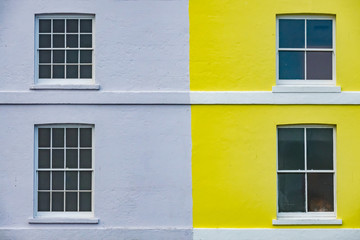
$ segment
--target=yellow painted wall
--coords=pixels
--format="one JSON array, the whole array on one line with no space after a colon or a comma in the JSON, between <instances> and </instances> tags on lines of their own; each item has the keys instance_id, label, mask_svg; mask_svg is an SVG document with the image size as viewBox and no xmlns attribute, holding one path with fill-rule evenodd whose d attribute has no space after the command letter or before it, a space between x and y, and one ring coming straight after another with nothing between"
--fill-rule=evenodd
<instances>
[{"instance_id":1,"label":"yellow painted wall","mask_svg":"<svg viewBox=\"0 0 360 240\"><path fill-rule=\"evenodd\" d=\"M331 227L360 228L360 222L360 110L360 106L342 106L262 105L193 105L192 110L192 139L193 143L192 158L193 184L193 216L194 228L273 228L272 219L276 219L276 133L277 125L284 124L329 124L336 125L336 186L337 212L338 218L343 219L343 226L329 226Z\"/></svg>"},{"instance_id":2,"label":"yellow painted wall","mask_svg":"<svg viewBox=\"0 0 360 240\"><path fill-rule=\"evenodd\" d=\"M254 90L271 91L271 87L275 85L276 81L276 14L329 14L336 15L336 77L337 85L342 87L342 91L360 91L360 85L360 43L360 0L354 0L217 0L189 0L190 28L190 90L215 91L223 90L242 91L250 91Z\"/></svg>"}]
</instances>

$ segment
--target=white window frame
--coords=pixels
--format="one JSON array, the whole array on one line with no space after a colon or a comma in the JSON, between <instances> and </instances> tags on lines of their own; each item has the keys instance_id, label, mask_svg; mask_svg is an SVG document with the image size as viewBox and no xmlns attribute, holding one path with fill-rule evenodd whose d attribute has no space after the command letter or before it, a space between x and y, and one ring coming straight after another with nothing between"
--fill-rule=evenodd
<instances>
[{"instance_id":1,"label":"white window frame","mask_svg":"<svg viewBox=\"0 0 360 240\"><path fill-rule=\"evenodd\" d=\"M279 86L283 85L284 86L290 85L291 86L302 85L308 86L321 85L319 86L327 85L334 86L336 83L336 69L335 38L336 34L335 33L335 28L336 24L335 20L335 16L323 15L325 16L313 15L278 15L276 18L276 84ZM304 67L305 75L303 80L299 79L300 80L279 80L279 50L298 51L302 51L306 52L315 51L319 51L332 52L332 79L326 80L306 80L306 74L307 76L306 67L306 55L305 53ZM305 48L279 48L279 19L297 19L301 20L301 19L305 20ZM333 40L332 44L332 48L307 48L306 33L307 35L306 28L306 20L313 20L311 19L318 20L332 20L332 40Z\"/></svg>"},{"instance_id":2,"label":"white window frame","mask_svg":"<svg viewBox=\"0 0 360 240\"><path fill-rule=\"evenodd\" d=\"M41 124L35 125L34 142L34 150L34 197L34 218L53 218L51 219L60 218L77 218L75 219L89 218L89 219L94 217L94 184L95 186L94 177L94 149L95 145L94 130L94 125L90 124ZM92 171L91 180L91 211L79 211L79 197L78 200L78 211L65 211L65 200L64 203L64 211L60 212L54 211L38 211L38 171L39 173L38 164L38 152L39 148L38 143L38 129L42 128L79 128L92 128L92 155L91 168L82 169L85 171ZM50 171L50 172L54 170L65 171L65 173L67 169L65 164L63 168L54 168L42 169L42 171ZM80 136L78 133L78 145L77 149L80 150ZM73 170L78 172L82 171L79 164L78 168ZM51 179L50 181L50 206L51 204ZM52 142L52 132L50 129L50 143ZM64 188L66 185L66 177L64 177ZM64 165L66 161L66 153L64 156ZM51 154L52 147L50 144L50 154ZM78 187L80 183L78 178ZM66 192L66 188L62 191ZM76 192L80 192L79 188ZM80 161L79 158L78 156L78 161ZM85 190L88 192L90 190ZM66 149L66 146L63 147ZM51 157L50 160L51 163ZM79 173L78 176L79 179Z\"/></svg>"},{"instance_id":3,"label":"white window frame","mask_svg":"<svg viewBox=\"0 0 360 240\"><path fill-rule=\"evenodd\" d=\"M34 45L35 52L35 69L34 73L35 79L35 86L38 85L95 85L95 14L73 14L35 14L35 47ZM77 48L66 48L66 36L65 39L65 48L39 48L39 20L52 20L55 19L92 19L92 48L80 48L80 46ZM51 78L39 78L39 50L66 50L84 50L92 50L92 78L52 78L52 67L51 68ZM64 70L66 75L66 52L65 55L65 68ZM51 26L51 35L53 34L52 29L52 23ZM52 57L50 65L53 66ZM78 34L81 35L80 30L80 25ZM65 33L66 31L66 20L65 22ZM82 33L85 34L90 34L88 33ZM52 46L52 40L51 43ZM80 65L80 63L77 64Z\"/></svg>"},{"instance_id":4,"label":"white window frame","mask_svg":"<svg viewBox=\"0 0 360 240\"><path fill-rule=\"evenodd\" d=\"M276 163L277 177L277 213L277 219L282 220L290 220L306 219L327 220L331 220L336 219L337 208L336 199L336 137L336 126L332 125L279 125L276 132L277 136L277 159ZM307 160L306 151L306 128L325 128L333 130L333 170L307 170L306 167ZM305 170L279 170L278 167L278 131L281 128L304 128L304 152ZM334 212L308 212L307 199L307 182L306 173L332 173L333 175L334 208ZM279 195L278 174L281 173L305 173L305 202L306 212L279 212ZM316 220L315 222L306 222L312 224L316 224Z\"/></svg>"}]
</instances>

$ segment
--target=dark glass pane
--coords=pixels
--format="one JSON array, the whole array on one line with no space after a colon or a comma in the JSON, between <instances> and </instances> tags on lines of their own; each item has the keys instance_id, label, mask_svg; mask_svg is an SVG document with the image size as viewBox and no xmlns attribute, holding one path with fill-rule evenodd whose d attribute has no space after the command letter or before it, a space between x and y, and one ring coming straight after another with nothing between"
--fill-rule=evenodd
<instances>
[{"instance_id":1,"label":"dark glass pane","mask_svg":"<svg viewBox=\"0 0 360 240\"><path fill-rule=\"evenodd\" d=\"M51 46L51 35L45 34L47 35L40 35L39 38L39 48L50 48Z\"/></svg>"},{"instance_id":2,"label":"dark glass pane","mask_svg":"<svg viewBox=\"0 0 360 240\"><path fill-rule=\"evenodd\" d=\"M91 168L92 166L92 150L88 149L83 149L81 150L80 151L80 168Z\"/></svg>"},{"instance_id":3,"label":"dark glass pane","mask_svg":"<svg viewBox=\"0 0 360 240\"><path fill-rule=\"evenodd\" d=\"M83 19L85 20L80 20L80 32L83 33L91 33L92 31L92 20L87 20Z\"/></svg>"},{"instance_id":4,"label":"dark glass pane","mask_svg":"<svg viewBox=\"0 0 360 240\"><path fill-rule=\"evenodd\" d=\"M67 128L66 131L66 146L69 147L77 147L78 145L78 129L76 128Z\"/></svg>"},{"instance_id":5,"label":"dark glass pane","mask_svg":"<svg viewBox=\"0 0 360 240\"><path fill-rule=\"evenodd\" d=\"M54 65L53 68L53 78L64 78L64 65Z\"/></svg>"},{"instance_id":6,"label":"dark glass pane","mask_svg":"<svg viewBox=\"0 0 360 240\"><path fill-rule=\"evenodd\" d=\"M279 54L279 79L287 80L296 79L304 79L305 74L304 73L304 65L305 67L304 60L305 62L304 56L305 58L304 52L298 51L280 51Z\"/></svg>"},{"instance_id":7,"label":"dark glass pane","mask_svg":"<svg viewBox=\"0 0 360 240\"><path fill-rule=\"evenodd\" d=\"M38 146L41 147L50 147L50 128L39 128L38 131Z\"/></svg>"},{"instance_id":8,"label":"dark glass pane","mask_svg":"<svg viewBox=\"0 0 360 240\"><path fill-rule=\"evenodd\" d=\"M42 172L38 172L38 190L50 190L50 172L48 171L45 172L41 171Z\"/></svg>"},{"instance_id":9,"label":"dark glass pane","mask_svg":"<svg viewBox=\"0 0 360 240\"><path fill-rule=\"evenodd\" d=\"M69 171L67 172L66 173L66 190L78 190L78 172Z\"/></svg>"},{"instance_id":10,"label":"dark glass pane","mask_svg":"<svg viewBox=\"0 0 360 240\"><path fill-rule=\"evenodd\" d=\"M306 53L307 61L307 79L316 80L331 80L332 78L332 52L308 52Z\"/></svg>"},{"instance_id":11,"label":"dark glass pane","mask_svg":"<svg viewBox=\"0 0 360 240\"><path fill-rule=\"evenodd\" d=\"M69 168L77 168L78 166L78 150L76 149L67 149L66 152L66 167Z\"/></svg>"},{"instance_id":12,"label":"dark glass pane","mask_svg":"<svg viewBox=\"0 0 360 240\"><path fill-rule=\"evenodd\" d=\"M77 48L78 46L78 35L70 34L72 35L68 35L66 36L67 38L66 46L70 48Z\"/></svg>"},{"instance_id":13,"label":"dark glass pane","mask_svg":"<svg viewBox=\"0 0 360 240\"><path fill-rule=\"evenodd\" d=\"M81 65L80 68L80 78L92 78L92 66L90 65Z\"/></svg>"},{"instance_id":14,"label":"dark glass pane","mask_svg":"<svg viewBox=\"0 0 360 240\"><path fill-rule=\"evenodd\" d=\"M53 62L56 63L64 63L65 61L65 51L63 50L54 50L53 53Z\"/></svg>"},{"instance_id":15,"label":"dark glass pane","mask_svg":"<svg viewBox=\"0 0 360 240\"><path fill-rule=\"evenodd\" d=\"M61 19L54 19L53 22L53 32L56 33L64 33L65 31L65 20Z\"/></svg>"},{"instance_id":16,"label":"dark glass pane","mask_svg":"<svg viewBox=\"0 0 360 240\"><path fill-rule=\"evenodd\" d=\"M305 161L304 154L304 128L279 128L278 131L278 170L304 170Z\"/></svg>"},{"instance_id":17,"label":"dark glass pane","mask_svg":"<svg viewBox=\"0 0 360 240\"><path fill-rule=\"evenodd\" d=\"M79 193L73 192L66 192L66 211L77 211L77 194Z\"/></svg>"},{"instance_id":18,"label":"dark glass pane","mask_svg":"<svg viewBox=\"0 0 360 240\"><path fill-rule=\"evenodd\" d=\"M307 168L310 170L314 169L315 170L333 170L333 129L329 128L310 128L306 130L307 142Z\"/></svg>"},{"instance_id":19,"label":"dark glass pane","mask_svg":"<svg viewBox=\"0 0 360 240\"><path fill-rule=\"evenodd\" d=\"M64 150L62 149L53 149L52 152L52 168L64 168Z\"/></svg>"},{"instance_id":20,"label":"dark glass pane","mask_svg":"<svg viewBox=\"0 0 360 240\"><path fill-rule=\"evenodd\" d=\"M78 50L68 50L66 54L67 54L67 63L78 63Z\"/></svg>"},{"instance_id":21,"label":"dark glass pane","mask_svg":"<svg viewBox=\"0 0 360 240\"><path fill-rule=\"evenodd\" d=\"M51 61L51 51L49 50L40 50L39 53L39 63L50 63Z\"/></svg>"},{"instance_id":22,"label":"dark glass pane","mask_svg":"<svg viewBox=\"0 0 360 240\"><path fill-rule=\"evenodd\" d=\"M330 212L334 211L334 201L333 178L333 174L329 173L316 173L312 174L308 174L308 211L315 212Z\"/></svg>"},{"instance_id":23,"label":"dark glass pane","mask_svg":"<svg viewBox=\"0 0 360 240\"><path fill-rule=\"evenodd\" d=\"M91 34L87 35L89 34L84 34L80 36L80 47L85 48L91 48L92 46L92 36Z\"/></svg>"},{"instance_id":24,"label":"dark glass pane","mask_svg":"<svg viewBox=\"0 0 360 240\"><path fill-rule=\"evenodd\" d=\"M64 129L62 128L53 128L52 131L52 146L55 147L64 147Z\"/></svg>"},{"instance_id":25,"label":"dark glass pane","mask_svg":"<svg viewBox=\"0 0 360 240\"><path fill-rule=\"evenodd\" d=\"M71 65L67 65L66 68L66 78L78 78L78 68L77 64L76 66Z\"/></svg>"},{"instance_id":26,"label":"dark glass pane","mask_svg":"<svg viewBox=\"0 0 360 240\"><path fill-rule=\"evenodd\" d=\"M64 172L62 171L54 171L56 172L52 172L52 190L64 190Z\"/></svg>"},{"instance_id":27,"label":"dark glass pane","mask_svg":"<svg viewBox=\"0 0 360 240\"><path fill-rule=\"evenodd\" d=\"M64 36L63 34L54 34L53 37L53 47L56 48L63 48L65 47L65 43Z\"/></svg>"},{"instance_id":28,"label":"dark glass pane","mask_svg":"<svg viewBox=\"0 0 360 240\"><path fill-rule=\"evenodd\" d=\"M38 154L39 154L38 159L38 168L50 168L50 150L44 149L39 149Z\"/></svg>"},{"instance_id":29,"label":"dark glass pane","mask_svg":"<svg viewBox=\"0 0 360 240\"><path fill-rule=\"evenodd\" d=\"M78 20L70 19L68 19L66 24L67 24L66 28L68 33L73 33L78 32Z\"/></svg>"},{"instance_id":30,"label":"dark glass pane","mask_svg":"<svg viewBox=\"0 0 360 240\"><path fill-rule=\"evenodd\" d=\"M39 192L38 195L38 211L50 211L50 193L48 192Z\"/></svg>"},{"instance_id":31,"label":"dark glass pane","mask_svg":"<svg viewBox=\"0 0 360 240\"><path fill-rule=\"evenodd\" d=\"M39 32L42 33L50 33L51 31L51 20L39 20Z\"/></svg>"},{"instance_id":32,"label":"dark glass pane","mask_svg":"<svg viewBox=\"0 0 360 240\"><path fill-rule=\"evenodd\" d=\"M39 78L51 78L51 66L49 65L40 65L39 68Z\"/></svg>"},{"instance_id":33,"label":"dark glass pane","mask_svg":"<svg viewBox=\"0 0 360 240\"><path fill-rule=\"evenodd\" d=\"M53 192L52 195L52 211L63 211L64 209L64 193L62 192Z\"/></svg>"},{"instance_id":34,"label":"dark glass pane","mask_svg":"<svg viewBox=\"0 0 360 240\"><path fill-rule=\"evenodd\" d=\"M91 192L80 192L80 209L78 210L83 211L91 211Z\"/></svg>"},{"instance_id":35,"label":"dark glass pane","mask_svg":"<svg viewBox=\"0 0 360 240\"><path fill-rule=\"evenodd\" d=\"M293 19L280 19L279 22L279 47L282 48L304 48L305 46L305 20Z\"/></svg>"},{"instance_id":36,"label":"dark glass pane","mask_svg":"<svg viewBox=\"0 0 360 240\"><path fill-rule=\"evenodd\" d=\"M80 128L80 147L91 147L92 145L92 129L90 128Z\"/></svg>"},{"instance_id":37,"label":"dark glass pane","mask_svg":"<svg viewBox=\"0 0 360 240\"><path fill-rule=\"evenodd\" d=\"M80 190L91 190L91 172L89 171L84 171L80 172Z\"/></svg>"},{"instance_id":38,"label":"dark glass pane","mask_svg":"<svg viewBox=\"0 0 360 240\"><path fill-rule=\"evenodd\" d=\"M307 47L310 48L332 48L332 20L307 20Z\"/></svg>"},{"instance_id":39,"label":"dark glass pane","mask_svg":"<svg viewBox=\"0 0 360 240\"><path fill-rule=\"evenodd\" d=\"M92 63L92 51L90 50L81 50L80 53L80 63Z\"/></svg>"},{"instance_id":40,"label":"dark glass pane","mask_svg":"<svg viewBox=\"0 0 360 240\"><path fill-rule=\"evenodd\" d=\"M305 174L278 174L278 191L279 197L278 195L279 212L305 212Z\"/></svg>"}]
</instances>

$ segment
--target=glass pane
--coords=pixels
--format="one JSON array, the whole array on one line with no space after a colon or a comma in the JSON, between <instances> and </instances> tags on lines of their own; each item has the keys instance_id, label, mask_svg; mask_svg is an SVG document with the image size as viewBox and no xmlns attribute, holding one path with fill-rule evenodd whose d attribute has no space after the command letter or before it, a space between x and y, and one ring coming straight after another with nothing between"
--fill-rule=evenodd
<instances>
[{"instance_id":1,"label":"glass pane","mask_svg":"<svg viewBox=\"0 0 360 240\"><path fill-rule=\"evenodd\" d=\"M333 174L329 173L322 173L317 174L308 174L308 211L315 212L330 212L334 211L334 201L333 178Z\"/></svg>"},{"instance_id":2,"label":"glass pane","mask_svg":"<svg viewBox=\"0 0 360 240\"><path fill-rule=\"evenodd\" d=\"M50 147L50 128L39 128L38 131L38 146L41 147Z\"/></svg>"},{"instance_id":3,"label":"glass pane","mask_svg":"<svg viewBox=\"0 0 360 240\"><path fill-rule=\"evenodd\" d=\"M307 20L307 47L310 48L332 48L332 20Z\"/></svg>"},{"instance_id":4,"label":"glass pane","mask_svg":"<svg viewBox=\"0 0 360 240\"><path fill-rule=\"evenodd\" d=\"M80 36L80 47L85 48L91 48L92 46L92 35L90 34L84 34Z\"/></svg>"},{"instance_id":5,"label":"glass pane","mask_svg":"<svg viewBox=\"0 0 360 240\"><path fill-rule=\"evenodd\" d=\"M318 170L333 170L333 128L310 128L306 130L307 142L307 167L310 171L311 169Z\"/></svg>"},{"instance_id":6,"label":"glass pane","mask_svg":"<svg viewBox=\"0 0 360 240\"><path fill-rule=\"evenodd\" d=\"M50 168L50 150L44 149L39 149L38 154L39 154L38 159L38 168Z\"/></svg>"},{"instance_id":7,"label":"glass pane","mask_svg":"<svg viewBox=\"0 0 360 240\"><path fill-rule=\"evenodd\" d=\"M56 33L64 33L65 31L65 20L61 19L54 19L53 22L53 32Z\"/></svg>"},{"instance_id":8,"label":"glass pane","mask_svg":"<svg viewBox=\"0 0 360 240\"><path fill-rule=\"evenodd\" d=\"M80 53L80 63L92 63L92 51L90 50L81 50Z\"/></svg>"},{"instance_id":9,"label":"glass pane","mask_svg":"<svg viewBox=\"0 0 360 240\"><path fill-rule=\"evenodd\" d=\"M92 78L92 66L90 65L81 65L80 68L80 78Z\"/></svg>"},{"instance_id":10,"label":"glass pane","mask_svg":"<svg viewBox=\"0 0 360 240\"><path fill-rule=\"evenodd\" d=\"M56 63L64 63L65 61L65 51L63 50L54 50L53 53L53 62Z\"/></svg>"},{"instance_id":11,"label":"glass pane","mask_svg":"<svg viewBox=\"0 0 360 240\"><path fill-rule=\"evenodd\" d=\"M51 35L45 34L45 35L43 34L39 36L39 48L50 48L51 46Z\"/></svg>"},{"instance_id":12,"label":"glass pane","mask_svg":"<svg viewBox=\"0 0 360 240\"><path fill-rule=\"evenodd\" d=\"M295 19L280 19L279 22L279 47L282 48L304 48L305 46L305 20Z\"/></svg>"},{"instance_id":13,"label":"glass pane","mask_svg":"<svg viewBox=\"0 0 360 240\"><path fill-rule=\"evenodd\" d=\"M91 192L80 192L80 209L78 210L83 211L91 211Z\"/></svg>"},{"instance_id":14,"label":"glass pane","mask_svg":"<svg viewBox=\"0 0 360 240\"><path fill-rule=\"evenodd\" d=\"M50 190L50 172L48 171L45 172L41 171L42 172L38 172L38 190Z\"/></svg>"},{"instance_id":15,"label":"glass pane","mask_svg":"<svg viewBox=\"0 0 360 240\"><path fill-rule=\"evenodd\" d=\"M53 192L52 195L52 211L63 211L64 209L64 193L62 192Z\"/></svg>"},{"instance_id":16,"label":"glass pane","mask_svg":"<svg viewBox=\"0 0 360 240\"><path fill-rule=\"evenodd\" d=\"M71 65L67 65L66 68L66 78L78 78L78 68L77 64L76 66Z\"/></svg>"},{"instance_id":17,"label":"glass pane","mask_svg":"<svg viewBox=\"0 0 360 240\"><path fill-rule=\"evenodd\" d=\"M66 172L66 190L78 190L78 172L74 171L70 171Z\"/></svg>"},{"instance_id":18,"label":"glass pane","mask_svg":"<svg viewBox=\"0 0 360 240\"><path fill-rule=\"evenodd\" d=\"M50 193L48 192L39 192L38 195L38 211L50 211Z\"/></svg>"},{"instance_id":19,"label":"glass pane","mask_svg":"<svg viewBox=\"0 0 360 240\"><path fill-rule=\"evenodd\" d=\"M62 65L54 65L53 68L53 78L64 78L64 67L66 66Z\"/></svg>"},{"instance_id":20,"label":"glass pane","mask_svg":"<svg viewBox=\"0 0 360 240\"><path fill-rule=\"evenodd\" d=\"M91 172L89 171L84 171L80 172L80 190L91 190Z\"/></svg>"},{"instance_id":21,"label":"glass pane","mask_svg":"<svg viewBox=\"0 0 360 240\"><path fill-rule=\"evenodd\" d=\"M91 33L92 31L92 20L80 20L80 32L83 33Z\"/></svg>"},{"instance_id":22,"label":"glass pane","mask_svg":"<svg viewBox=\"0 0 360 240\"><path fill-rule=\"evenodd\" d=\"M78 50L68 50L67 53L67 63L78 63Z\"/></svg>"},{"instance_id":23,"label":"glass pane","mask_svg":"<svg viewBox=\"0 0 360 240\"><path fill-rule=\"evenodd\" d=\"M80 168L91 168L92 166L92 150L88 149L83 149L81 150L80 151Z\"/></svg>"},{"instance_id":24,"label":"glass pane","mask_svg":"<svg viewBox=\"0 0 360 240\"><path fill-rule=\"evenodd\" d=\"M67 35L66 46L72 48L77 48L78 46L78 35L70 34L72 35Z\"/></svg>"},{"instance_id":25,"label":"glass pane","mask_svg":"<svg viewBox=\"0 0 360 240\"><path fill-rule=\"evenodd\" d=\"M52 172L52 190L64 190L64 172L62 171L54 171L56 172Z\"/></svg>"},{"instance_id":26,"label":"glass pane","mask_svg":"<svg viewBox=\"0 0 360 240\"><path fill-rule=\"evenodd\" d=\"M66 211L77 211L77 193L75 192L66 192Z\"/></svg>"},{"instance_id":27,"label":"glass pane","mask_svg":"<svg viewBox=\"0 0 360 240\"><path fill-rule=\"evenodd\" d=\"M304 52L298 51L280 51L279 54L279 79L287 80L296 79L304 79L305 74L304 73L304 69L305 63L304 65L305 58L304 60L305 55Z\"/></svg>"},{"instance_id":28,"label":"glass pane","mask_svg":"<svg viewBox=\"0 0 360 240\"><path fill-rule=\"evenodd\" d=\"M90 128L80 128L80 147L91 147L92 145L92 129Z\"/></svg>"},{"instance_id":29,"label":"glass pane","mask_svg":"<svg viewBox=\"0 0 360 240\"><path fill-rule=\"evenodd\" d=\"M278 174L278 191L279 197L278 195L279 212L305 212L305 174Z\"/></svg>"},{"instance_id":30,"label":"glass pane","mask_svg":"<svg viewBox=\"0 0 360 240\"><path fill-rule=\"evenodd\" d=\"M53 149L52 152L52 168L64 168L64 150L62 149Z\"/></svg>"},{"instance_id":31,"label":"glass pane","mask_svg":"<svg viewBox=\"0 0 360 240\"><path fill-rule=\"evenodd\" d=\"M42 33L50 33L51 31L51 20L39 20L39 32Z\"/></svg>"},{"instance_id":32,"label":"glass pane","mask_svg":"<svg viewBox=\"0 0 360 240\"><path fill-rule=\"evenodd\" d=\"M52 146L55 147L64 147L64 129L62 128L53 128L52 131Z\"/></svg>"},{"instance_id":33,"label":"glass pane","mask_svg":"<svg viewBox=\"0 0 360 240\"><path fill-rule=\"evenodd\" d=\"M63 34L54 34L53 37L53 47L56 48L64 48L65 46L65 42L64 38L65 39Z\"/></svg>"},{"instance_id":34,"label":"glass pane","mask_svg":"<svg viewBox=\"0 0 360 240\"><path fill-rule=\"evenodd\" d=\"M66 152L66 167L69 168L77 168L78 166L78 150L76 149L67 149Z\"/></svg>"},{"instance_id":35,"label":"glass pane","mask_svg":"<svg viewBox=\"0 0 360 240\"><path fill-rule=\"evenodd\" d=\"M51 78L51 66L49 65L40 65L39 68L39 78Z\"/></svg>"},{"instance_id":36,"label":"glass pane","mask_svg":"<svg viewBox=\"0 0 360 240\"><path fill-rule=\"evenodd\" d=\"M77 147L78 145L78 129L76 128L67 128L66 131L66 146L69 147Z\"/></svg>"},{"instance_id":37,"label":"glass pane","mask_svg":"<svg viewBox=\"0 0 360 240\"><path fill-rule=\"evenodd\" d=\"M307 61L307 79L316 80L331 80L332 78L332 52L308 52L306 53Z\"/></svg>"},{"instance_id":38,"label":"glass pane","mask_svg":"<svg viewBox=\"0 0 360 240\"><path fill-rule=\"evenodd\" d=\"M304 154L304 129L300 128L279 128L278 131L278 170L304 170L305 161Z\"/></svg>"},{"instance_id":39,"label":"glass pane","mask_svg":"<svg viewBox=\"0 0 360 240\"><path fill-rule=\"evenodd\" d=\"M66 24L67 24L66 28L68 33L74 33L78 32L78 20L74 19L68 19Z\"/></svg>"},{"instance_id":40,"label":"glass pane","mask_svg":"<svg viewBox=\"0 0 360 240\"><path fill-rule=\"evenodd\" d=\"M51 51L49 50L40 50L39 53L39 63L50 63L51 61Z\"/></svg>"}]
</instances>

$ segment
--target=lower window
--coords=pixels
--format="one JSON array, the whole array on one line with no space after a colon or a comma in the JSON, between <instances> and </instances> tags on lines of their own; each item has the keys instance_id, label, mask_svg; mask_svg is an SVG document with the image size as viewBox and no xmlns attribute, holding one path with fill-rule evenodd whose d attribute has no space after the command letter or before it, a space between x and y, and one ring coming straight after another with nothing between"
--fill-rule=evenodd
<instances>
[{"instance_id":1,"label":"lower window","mask_svg":"<svg viewBox=\"0 0 360 240\"><path fill-rule=\"evenodd\" d=\"M311 217L335 217L335 168L334 153L335 145L334 128L330 126L317 126L286 126L278 127L277 131L278 137L278 164L277 168L278 190L278 217L302 217L306 218Z\"/></svg>"},{"instance_id":2,"label":"lower window","mask_svg":"<svg viewBox=\"0 0 360 240\"><path fill-rule=\"evenodd\" d=\"M36 176L35 181L36 191L35 195L36 203L36 216L68 216L72 213L75 216L89 216L93 211L93 134L93 127L90 125L40 125L35 128L36 144L35 158Z\"/></svg>"}]
</instances>

